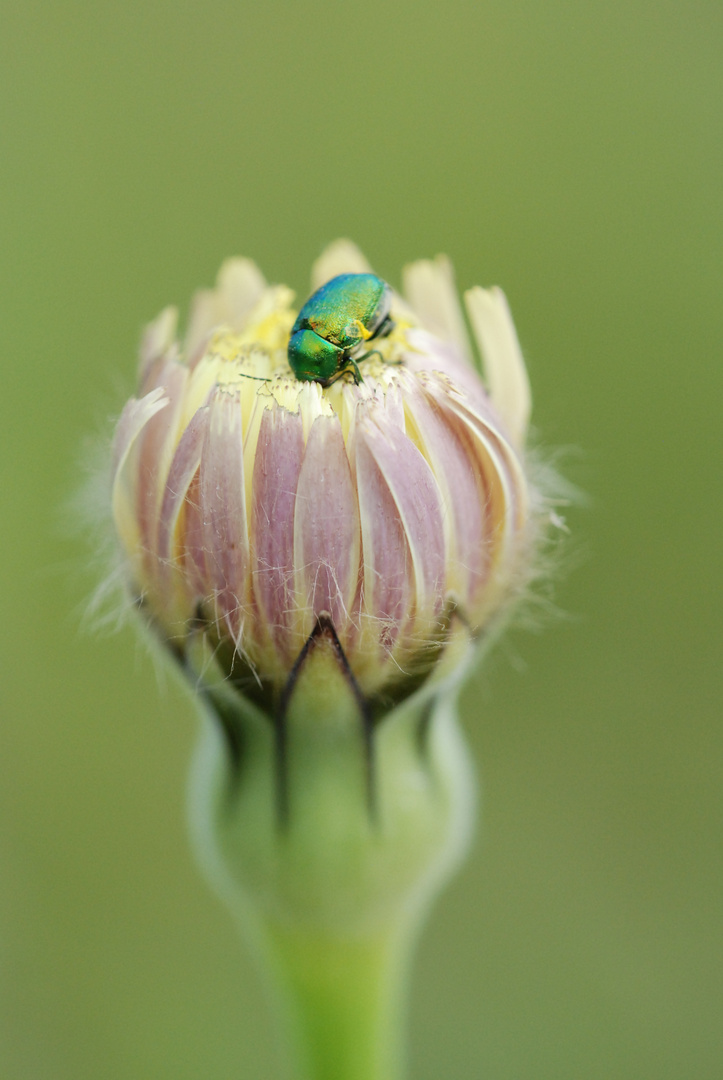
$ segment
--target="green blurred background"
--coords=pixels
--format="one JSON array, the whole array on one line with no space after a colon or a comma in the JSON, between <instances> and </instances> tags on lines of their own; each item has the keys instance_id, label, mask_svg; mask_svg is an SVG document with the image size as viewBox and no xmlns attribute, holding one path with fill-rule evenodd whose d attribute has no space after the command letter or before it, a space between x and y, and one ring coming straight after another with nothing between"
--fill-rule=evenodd
<instances>
[{"instance_id":1,"label":"green blurred background","mask_svg":"<svg viewBox=\"0 0 723 1080\"><path fill-rule=\"evenodd\" d=\"M0 45L0 300L4 389L0 401L3 459L0 854L1 1075L8 1080L264 1080L285 1074L257 977L227 915L194 872L184 830L184 791L196 720L178 687L164 689L133 634L87 635L79 626L93 577L82 540L63 533L62 507L78 484L85 437L103 432L131 390L140 327L170 301L184 305L229 253L252 255L270 278L307 290L309 265L325 243L342 234L355 238L381 274L397 284L402 262L444 251L454 259L460 285L500 283L509 296L534 383L536 426L544 445L565 447L565 471L592 496L590 509L570 513L576 565L556 590L565 617L538 636L515 634L465 695L466 725L484 782L483 818L471 860L435 910L415 968L411 1021L413 1080L712 1080L723 1075L720 490L723 10L716 2L652 2L332 3L28 2L3 6Z\"/></svg>"}]
</instances>

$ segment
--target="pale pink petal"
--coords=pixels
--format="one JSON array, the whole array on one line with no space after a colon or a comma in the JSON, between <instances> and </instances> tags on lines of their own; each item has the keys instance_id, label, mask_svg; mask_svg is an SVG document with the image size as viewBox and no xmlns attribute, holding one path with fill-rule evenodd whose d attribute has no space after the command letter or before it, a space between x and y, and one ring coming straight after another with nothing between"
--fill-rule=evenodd
<instances>
[{"instance_id":1,"label":"pale pink petal","mask_svg":"<svg viewBox=\"0 0 723 1080\"><path fill-rule=\"evenodd\" d=\"M356 437L355 442L355 461L362 539L363 561L363 597L365 610L379 621L379 637L384 650L392 650L408 615L410 602L413 592L413 573L412 562L404 527L395 501L365 437Z\"/></svg>"},{"instance_id":2,"label":"pale pink petal","mask_svg":"<svg viewBox=\"0 0 723 1080\"><path fill-rule=\"evenodd\" d=\"M525 525L528 509L528 486L520 457L508 440L498 418L493 414L486 414L471 407L470 403L455 393L448 393L444 400L447 407L461 418L468 429L474 432L494 468L498 472L505 495L505 499L511 511L508 523L510 530L518 531Z\"/></svg>"},{"instance_id":3,"label":"pale pink petal","mask_svg":"<svg viewBox=\"0 0 723 1080\"><path fill-rule=\"evenodd\" d=\"M458 421L460 437L468 440L470 459L475 462L486 493L484 505L484 541L489 560L489 572L483 589L479 590L469 613L472 622L476 624L488 617L504 598L517 571L518 557L522 548L527 516L527 488L521 463L498 429L468 407L467 403L453 394L439 394L440 406Z\"/></svg>"},{"instance_id":4,"label":"pale pink petal","mask_svg":"<svg viewBox=\"0 0 723 1080\"><path fill-rule=\"evenodd\" d=\"M172 373L179 370L186 371L186 365L183 363L177 342L172 342L164 353L157 355L139 368L139 393L144 394L157 387L166 387L170 394L169 382L172 381Z\"/></svg>"},{"instance_id":5,"label":"pale pink petal","mask_svg":"<svg viewBox=\"0 0 723 1080\"><path fill-rule=\"evenodd\" d=\"M442 410L432 395L410 379L405 396L410 422L414 427L413 437L429 463L439 486L444 508L444 524L447 549L446 587L448 593L464 604L470 595L474 595L484 579L487 559L484 537L484 515L485 491L476 456L470 453L469 439L464 439L458 429L462 426L456 416Z\"/></svg>"},{"instance_id":6,"label":"pale pink petal","mask_svg":"<svg viewBox=\"0 0 723 1080\"><path fill-rule=\"evenodd\" d=\"M294 560L296 571L297 603L315 615L328 611L338 634L343 635L357 590L359 569L360 541L358 506L340 423L338 417L318 416L311 426L298 482L295 507ZM310 619L307 634L313 626Z\"/></svg>"},{"instance_id":7,"label":"pale pink petal","mask_svg":"<svg viewBox=\"0 0 723 1080\"><path fill-rule=\"evenodd\" d=\"M442 502L439 489L429 466L413 442L379 412L375 412L373 420L359 424L356 436L369 452L382 474L392 496L408 543L414 572L416 607L417 614L427 618L441 610L444 596L445 550L444 530L442 520ZM357 483L362 482L358 464L357 471ZM374 507L364 508L373 514Z\"/></svg>"},{"instance_id":8,"label":"pale pink petal","mask_svg":"<svg viewBox=\"0 0 723 1080\"><path fill-rule=\"evenodd\" d=\"M168 405L168 400L164 388L160 387L151 391L141 399L131 398L126 404L118 421L113 441L112 460L112 475L114 480L122 468L133 444L145 426L156 413Z\"/></svg>"},{"instance_id":9,"label":"pale pink petal","mask_svg":"<svg viewBox=\"0 0 723 1080\"><path fill-rule=\"evenodd\" d=\"M427 372L438 372L448 377L456 387L465 391L478 407L488 398L486 392L478 373L462 356L457 346L436 338L425 330L413 328L406 331L407 342L412 347L404 353L403 360L405 369L416 373Z\"/></svg>"},{"instance_id":10,"label":"pale pink petal","mask_svg":"<svg viewBox=\"0 0 723 1080\"><path fill-rule=\"evenodd\" d=\"M296 494L304 449L302 416L275 404L263 412L260 424L253 474L252 534L254 563L253 586L261 614L277 643L283 647L285 640L285 632L292 619L294 564L294 517Z\"/></svg>"},{"instance_id":11,"label":"pale pink petal","mask_svg":"<svg viewBox=\"0 0 723 1080\"><path fill-rule=\"evenodd\" d=\"M166 408L169 403L163 388L156 388L140 400L133 398L124 407L115 432L112 455L112 503L114 517L119 534L127 550L134 550L140 545L141 539L136 516L136 494L138 481L136 461L139 438L147 425L158 412Z\"/></svg>"},{"instance_id":12,"label":"pale pink petal","mask_svg":"<svg viewBox=\"0 0 723 1080\"><path fill-rule=\"evenodd\" d=\"M243 462L243 440L241 407L238 395L218 388L212 395L208 408L209 414L204 434L199 486L203 541L210 590L215 600L217 618L225 622L237 644L240 639L247 596L247 578L249 562Z\"/></svg>"},{"instance_id":13,"label":"pale pink petal","mask_svg":"<svg viewBox=\"0 0 723 1080\"><path fill-rule=\"evenodd\" d=\"M379 402L379 412L383 411L386 420L402 432L405 430L404 389L406 382L405 378L398 381L392 382ZM403 369L400 369L399 375L404 375Z\"/></svg>"},{"instance_id":14,"label":"pale pink petal","mask_svg":"<svg viewBox=\"0 0 723 1080\"><path fill-rule=\"evenodd\" d=\"M183 531L183 549L178 551L178 557L183 559L185 570L189 577L188 584L188 591L195 599L203 599L209 594L209 573L207 564L200 492L200 469L192 478L186 495L185 508L185 523Z\"/></svg>"},{"instance_id":15,"label":"pale pink petal","mask_svg":"<svg viewBox=\"0 0 723 1080\"><path fill-rule=\"evenodd\" d=\"M191 482L201 463L203 441L210 411L205 407L197 410L183 434L173 457L163 495L159 520L157 547L159 558L164 562L170 561L172 554L172 543L179 516Z\"/></svg>"}]
</instances>

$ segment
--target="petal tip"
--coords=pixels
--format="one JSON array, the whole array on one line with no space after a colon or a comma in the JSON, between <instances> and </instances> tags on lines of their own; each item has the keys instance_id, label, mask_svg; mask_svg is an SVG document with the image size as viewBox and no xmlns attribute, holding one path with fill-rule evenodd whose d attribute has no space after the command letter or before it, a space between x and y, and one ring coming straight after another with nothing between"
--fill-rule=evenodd
<instances>
[{"instance_id":1,"label":"petal tip","mask_svg":"<svg viewBox=\"0 0 723 1080\"><path fill-rule=\"evenodd\" d=\"M488 383L493 404L507 425L511 435L518 444L524 444L531 410L531 391L526 368L505 293L497 286L487 290L477 286L465 292L465 302L472 327L482 357L484 372Z\"/></svg>"},{"instance_id":2,"label":"petal tip","mask_svg":"<svg viewBox=\"0 0 723 1080\"><path fill-rule=\"evenodd\" d=\"M350 239L340 238L328 245L313 265L311 279L312 287L314 291L332 278L343 273L366 273L371 272L372 268L359 248Z\"/></svg>"},{"instance_id":3,"label":"petal tip","mask_svg":"<svg viewBox=\"0 0 723 1080\"><path fill-rule=\"evenodd\" d=\"M405 297L424 325L436 336L457 346L467 361L471 363L471 351L463 314L457 291L452 263L446 255L440 254L432 260L420 260L406 265L403 269L403 289Z\"/></svg>"}]
</instances>

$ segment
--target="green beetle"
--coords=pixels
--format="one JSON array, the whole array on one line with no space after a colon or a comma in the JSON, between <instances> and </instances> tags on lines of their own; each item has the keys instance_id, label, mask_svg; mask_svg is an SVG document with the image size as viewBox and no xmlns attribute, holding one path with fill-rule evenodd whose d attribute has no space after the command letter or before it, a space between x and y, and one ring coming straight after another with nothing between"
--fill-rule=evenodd
<instances>
[{"instance_id":1,"label":"green beetle","mask_svg":"<svg viewBox=\"0 0 723 1080\"><path fill-rule=\"evenodd\" d=\"M351 372L357 385L363 380L357 365L379 351L373 350L362 355L353 355L365 342L387 335L395 326L390 316L391 287L372 273L349 273L336 276L319 288L303 306L292 329L288 347L288 362L298 380L319 382L323 386L328 386L346 372Z\"/></svg>"}]
</instances>

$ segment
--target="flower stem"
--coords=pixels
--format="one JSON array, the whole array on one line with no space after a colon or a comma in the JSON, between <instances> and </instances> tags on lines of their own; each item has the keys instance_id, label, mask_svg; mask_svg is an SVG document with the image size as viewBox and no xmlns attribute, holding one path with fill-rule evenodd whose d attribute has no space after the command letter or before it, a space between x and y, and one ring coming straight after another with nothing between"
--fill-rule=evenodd
<instances>
[{"instance_id":1,"label":"flower stem","mask_svg":"<svg viewBox=\"0 0 723 1080\"><path fill-rule=\"evenodd\" d=\"M277 978L283 988L287 1014L291 1022L292 1045L299 1060L299 1080L400 1080L402 1073L403 985L407 950L395 935L372 940L349 940L322 938L302 938L297 934L271 934Z\"/></svg>"}]
</instances>

